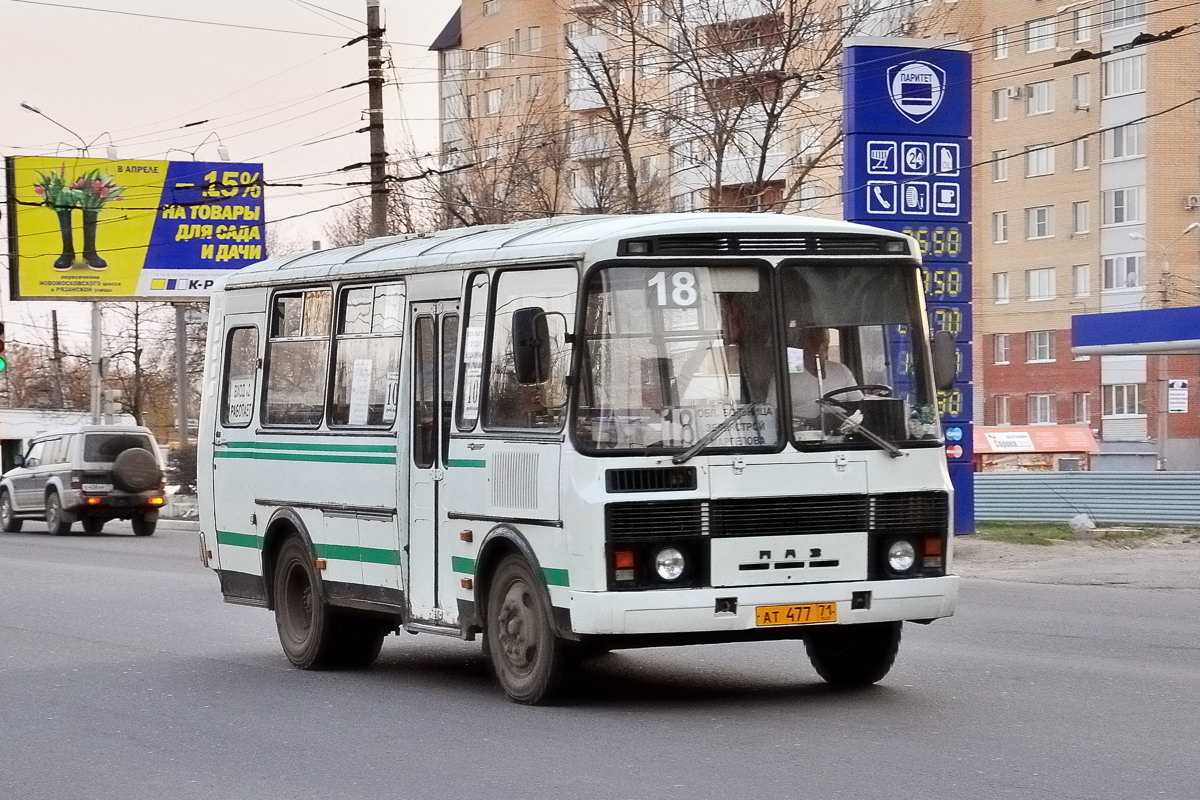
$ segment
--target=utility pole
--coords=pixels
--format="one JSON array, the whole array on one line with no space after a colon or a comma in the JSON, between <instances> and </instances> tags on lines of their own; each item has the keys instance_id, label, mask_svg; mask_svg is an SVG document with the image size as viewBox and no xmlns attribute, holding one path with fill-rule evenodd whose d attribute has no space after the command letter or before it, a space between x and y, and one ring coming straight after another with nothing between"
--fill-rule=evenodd
<instances>
[{"instance_id":1,"label":"utility pole","mask_svg":"<svg viewBox=\"0 0 1200 800\"><path fill-rule=\"evenodd\" d=\"M367 8L368 75L369 103L368 113L370 146L371 204L371 235L382 236L387 235L387 210L388 188L386 178L386 150L383 115L383 65L382 48L384 31L380 24L380 0L366 0Z\"/></svg>"},{"instance_id":2,"label":"utility pole","mask_svg":"<svg viewBox=\"0 0 1200 800\"><path fill-rule=\"evenodd\" d=\"M62 362L62 353L60 344L57 311L51 309L52 334L54 385L53 404L56 409L64 409Z\"/></svg>"}]
</instances>

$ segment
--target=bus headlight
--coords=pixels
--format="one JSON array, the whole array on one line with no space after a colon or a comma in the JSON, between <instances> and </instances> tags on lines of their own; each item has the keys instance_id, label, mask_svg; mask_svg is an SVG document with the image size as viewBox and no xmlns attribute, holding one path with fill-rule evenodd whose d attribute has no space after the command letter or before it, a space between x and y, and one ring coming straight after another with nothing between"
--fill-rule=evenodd
<instances>
[{"instance_id":1,"label":"bus headlight","mask_svg":"<svg viewBox=\"0 0 1200 800\"><path fill-rule=\"evenodd\" d=\"M666 547L657 552L654 559L655 569L659 577L666 581L675 581L683 575L686 566L684 555L679 549L672 547Z\"/></svg>"},{"instance_id":2,"label":"bus headlight","mask_svg":"<svg viewBox=\"0 0 1200 800\"><path fill-rule=\"evenodd\" d=\"M889 545L886 555L888 567L892 572L899 574L906 573L913 569L917 557L916 550L912 542L907 539L896 539Z\"/></svg>"}]
</instances>

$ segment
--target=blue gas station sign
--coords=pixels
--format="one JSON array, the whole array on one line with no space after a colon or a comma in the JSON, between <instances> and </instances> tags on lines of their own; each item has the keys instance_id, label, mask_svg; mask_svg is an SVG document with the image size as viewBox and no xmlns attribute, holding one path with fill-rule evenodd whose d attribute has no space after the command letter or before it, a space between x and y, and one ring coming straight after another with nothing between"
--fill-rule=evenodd
<instances>
[{"instance_id":1,"label":"blue gas station sign","mask_svg":"<svg viewBox=\"0 0 1200 800\"><path fill-rule=\"evenodd\" d=\"M973 333L971 297L971 53L964 48L930 41L856 38L848 41L845 51L845 216L848 220L902 232L913 237L921 247L924 265L923 278L931 330L952 333L958 345L960 364L955 385L950 391L939 393L939 408L947 436L947 456L955 489L956 533L974 529L973 513L971 344Z\"/></svg>"}]
</instances>

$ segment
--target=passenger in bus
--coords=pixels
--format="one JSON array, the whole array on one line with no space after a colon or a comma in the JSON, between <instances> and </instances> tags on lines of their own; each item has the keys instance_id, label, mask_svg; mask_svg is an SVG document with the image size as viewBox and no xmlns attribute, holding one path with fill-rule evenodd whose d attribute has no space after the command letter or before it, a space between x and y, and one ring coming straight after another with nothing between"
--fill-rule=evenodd
<instances>
[{"instance_id":1,"label":"passenger in bus","mask_svg":"<svg viewBox=\"0 0 1200 800\"><path fill-rule=\"evenodd\" d=\"M832 391L860 384L852 372L846 365L829 358L830 333L826 327L803 327L798 329L793 348L789 347L788 359L794 422L798 428L821 428L822 409L818 401L820 397ZM841 393L836 399L849 401L860 400L864 397L859 390Z\"/></svg>"}]
</instances>

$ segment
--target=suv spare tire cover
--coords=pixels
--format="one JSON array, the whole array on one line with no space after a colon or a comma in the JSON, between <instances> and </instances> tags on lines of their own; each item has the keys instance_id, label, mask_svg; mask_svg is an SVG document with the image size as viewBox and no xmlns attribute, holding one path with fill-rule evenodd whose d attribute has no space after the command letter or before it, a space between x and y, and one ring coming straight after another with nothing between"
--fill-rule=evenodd
<instances>
[{"instance_id":1,"label":"suv spare tire cover","mask_svg":"<svg viewBox=\"0 0 1200 800\"><path fill-rule=\"evenodd\" d=\"M155 457L146 450L139 448L130 448L120 453L115 460L113 466L113 482L116 487L125 491L138 492L158 487L161 479L161 471Z\"/></svg>"}]
</instances>

